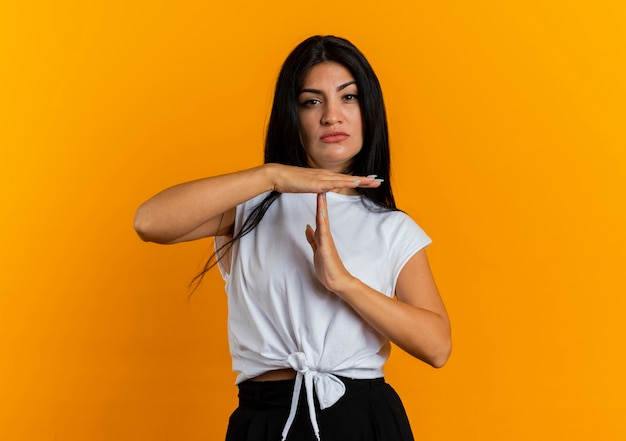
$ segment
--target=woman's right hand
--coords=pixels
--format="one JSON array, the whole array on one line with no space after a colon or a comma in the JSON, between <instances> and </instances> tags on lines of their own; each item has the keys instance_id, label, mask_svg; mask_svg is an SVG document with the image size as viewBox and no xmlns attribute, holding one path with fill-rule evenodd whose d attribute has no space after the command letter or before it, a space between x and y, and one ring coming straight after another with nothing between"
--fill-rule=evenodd
<instances>
[{"instance_id":1,"label":"woman's right hand","mask_svg":"<svg viewBox=\"0 0 626 441\"><path fill-rule=\"evenodd\" d=\"M381 185L381 181L376 179L376 175L364 176L356 176L334 172L324 169L309 168L276 164L266 164L271 179L273 184L272 189L281 193L322 193L336 190L360 188L376 188Z\"/></svg>"}]
</instances>

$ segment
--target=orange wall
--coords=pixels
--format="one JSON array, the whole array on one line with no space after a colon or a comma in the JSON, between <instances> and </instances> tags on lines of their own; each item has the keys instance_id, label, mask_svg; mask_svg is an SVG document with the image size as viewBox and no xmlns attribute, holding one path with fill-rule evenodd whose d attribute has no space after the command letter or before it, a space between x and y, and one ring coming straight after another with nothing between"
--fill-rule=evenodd
<instances>
[{"instance_id":1,"label":"orange wall","mask_svg":"<svg viewBox=\"0 0 626 441\"><path fill-rule=\"evenodd\" d=\"M208 253L210 241L166 247L141 243L131 228L135 208L156 191L178 182L253 166L261 162L261 146L273 85L280 63L296 43L313 33L333 33L349 38L365 52L381 78L390 117L396 191L399 202L435 240L428 252L453 322L455 349L444 370L431 369L395 350L387 375L403 397L418 440L626 440L626 319L624 270L626 259L626 86L626 12L620 1L417 1L273 2L148 2L68 0L5 2L0 7L0 196L2 203L0 261L0 436L2 440L116 441L221 439L236 399L225 334L225 297L216 271L187 304L186 285Z\"/></svg>"}]
</instances>

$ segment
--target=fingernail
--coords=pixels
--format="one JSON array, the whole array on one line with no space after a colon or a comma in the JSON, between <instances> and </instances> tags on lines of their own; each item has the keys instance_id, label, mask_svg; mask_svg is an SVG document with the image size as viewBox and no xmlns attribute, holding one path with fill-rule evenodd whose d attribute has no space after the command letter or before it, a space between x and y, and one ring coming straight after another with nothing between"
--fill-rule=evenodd
<instances>
[{"instance_id":1,"label":"fingernail","mask_svg":"<svg viewBox=\"0 0 626 441\"><path fill-rule=\"evenodd\" d=\"M367 178L375 178L378 176L375 174L370 174L372 175L368 175Z\"/></svg>"},{"instance_id":2,"label":"fingernail","mask_svg":"<svg viewBox=\"0 0 626 441\"><path fill-rule=\"evenodd\" d=\"M384 179L375 179L375 182L384 182Z\"/></svg>"},{"instance_id":3,"label":"fingernail","mask_svg":"<svg viewBox=\"0 0 626 441\"><path fill-rule=\"evenodd\" d=\"M353 180L352 182L356 183L360 183L362 181L358 180Z\"/></svg>"},{"instance_id":4,"label":"fingernail","mask_svg":"<svg viewBox=\"0 0 626 441\"><path fill-rule=\"evenodd\" d=\"M326 210L321 210L321 214L323 218L326 218L325 211Z\"/></svg>"},{"instance_id":5,"label":"fingernail","mask_svg":"<svg viewBox=\"0 0 626 441\"><path fill-rule=\"evenodd\" d=\"M312 229L311 225L309 224L308 223L305 230Z\"/></svg>"}]
</instances>

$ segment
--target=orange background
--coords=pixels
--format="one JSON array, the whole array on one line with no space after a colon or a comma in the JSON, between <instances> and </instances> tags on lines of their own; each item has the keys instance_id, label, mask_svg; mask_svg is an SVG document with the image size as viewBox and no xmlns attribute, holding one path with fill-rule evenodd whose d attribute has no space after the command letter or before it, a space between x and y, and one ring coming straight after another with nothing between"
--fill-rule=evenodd
<instances>
[{"instance_id":1,"label":"orange background","mask_svg":"<svg viewBox=\"0 0 626 441\"><path fill-rule=\"evenodd\" d=\"M263 134L275 78L282 60L299 41L312 34L337 34L351 39L373 63L383 86L390 120L395 190L399 204L435 239L428 253L453 323L454 352L446 368L435 371L395 349L386 372L403 398L416 434L420 440L626 440L626 287L624 276L626 257L626 54L625 7L618 1L571 2L563 0L471 1L368 1L320 2L81 1L4 1L0 7L0 193L2 212L0 223L0 436L3 441L221 440L237 397L226 344L225 296L216 270L188 304L187 283L207 256L210 240L167 247L142 243L131 228L135 208L152 194L175 183L253 166L261 162Z\"/></svg>"}]
</instances>

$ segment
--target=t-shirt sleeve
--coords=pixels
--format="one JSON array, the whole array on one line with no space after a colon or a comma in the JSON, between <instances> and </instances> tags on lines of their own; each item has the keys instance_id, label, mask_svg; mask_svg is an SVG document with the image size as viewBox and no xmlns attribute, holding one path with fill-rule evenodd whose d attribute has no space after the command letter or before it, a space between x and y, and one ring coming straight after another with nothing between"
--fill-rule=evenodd
<instances>
[{"instance_id":1,"label":"t-shirt sleeve","mask_svg":"<svg viewBox=\"0 0 626 441\"><path fill-rule=\"evenodd\" d=\"M401 212L397 212L394 221L394 227L390 229L390 234L388 239L390 262L394 276L393 285L395 289L397 279L402 269L411 257L419 251L432 243L431 238L424 232L420 226L407 215Z\"/></svg>"}]
</instances>

